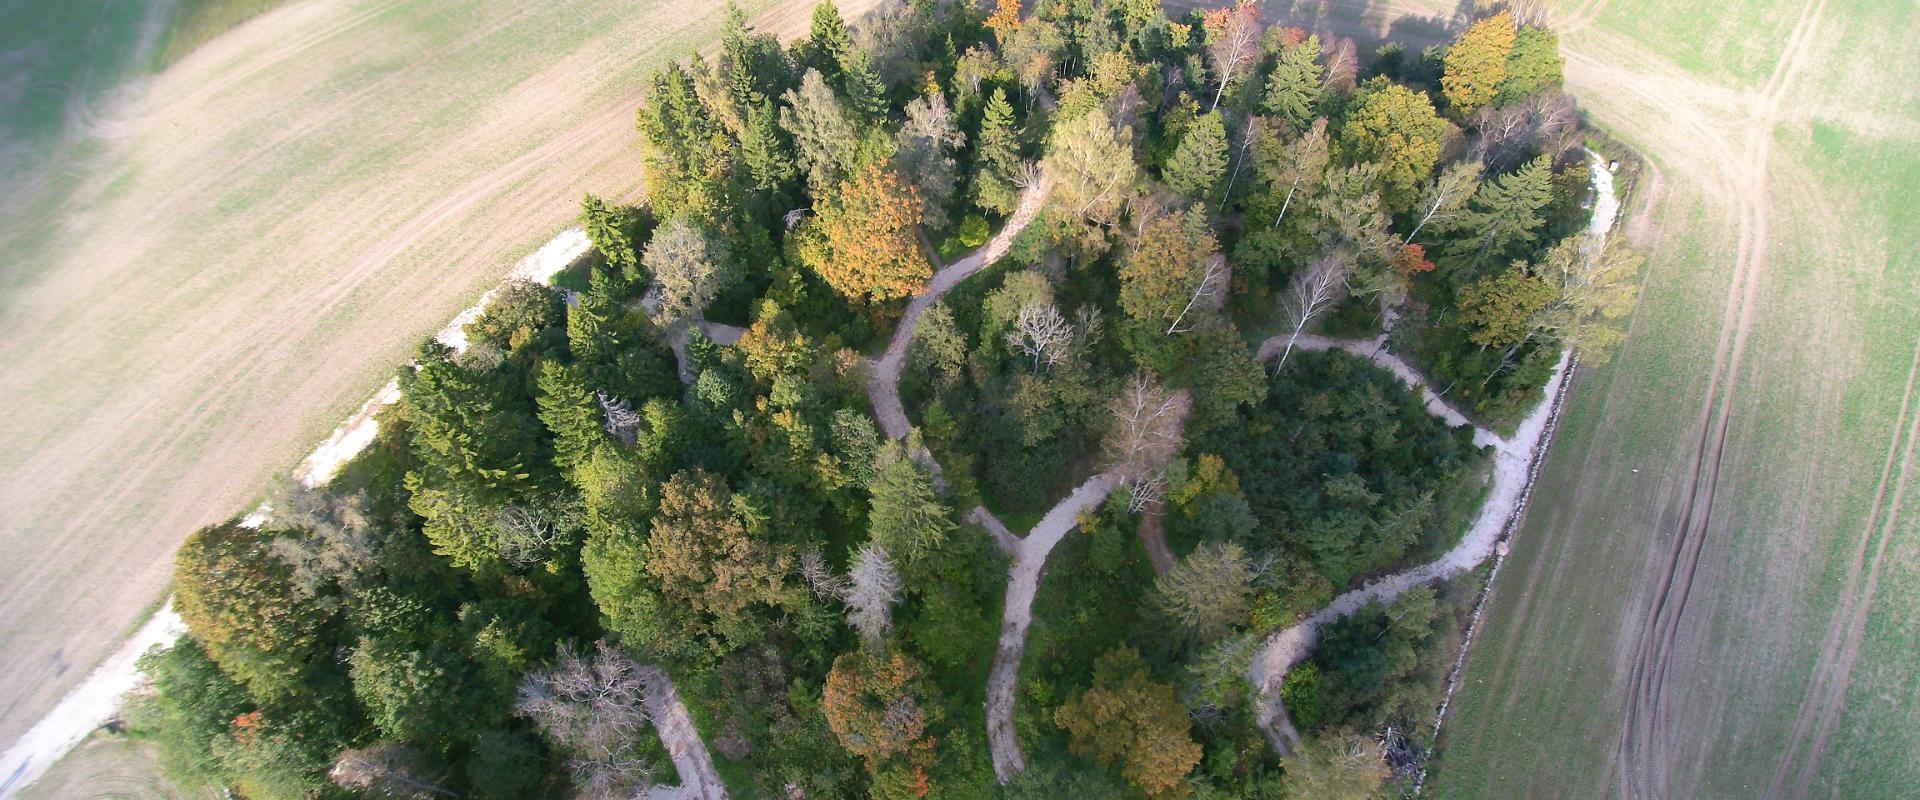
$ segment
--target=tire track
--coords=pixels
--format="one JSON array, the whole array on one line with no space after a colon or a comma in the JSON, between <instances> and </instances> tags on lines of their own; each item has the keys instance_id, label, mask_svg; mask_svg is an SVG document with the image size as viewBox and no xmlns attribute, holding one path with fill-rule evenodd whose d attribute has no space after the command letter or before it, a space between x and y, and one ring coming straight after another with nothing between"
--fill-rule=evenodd
<instances>
[{"instance_id":1,"label":"tire track","mask_svg":"<svg viewBox=\"0 0 1920 800\"><path fill-rule=\"evenodd\" d=\"M1628 688L1627 718L1621 732L1622 792L1630 800L1668 797L1671 760L1675 746L1667 716L1673 651L1679 642L1692 587L1709 534L1742 360L1750 330L1760 274L1768 242L1766 191L1767 162L1774 128L1787 87L1801 64L1809 41L1817 30L1826 0L1807 2L1761 100L1760 117L1745 127L1747 158L1734 175L1740 214L1735 266L1707 393L1695 462L1658 591L1640 628Z\"/></svg>"},{"instance_id":2,"label":"tire track","mask_svg":"<svg viewBox=\"0 0 1920 800\"><path fill-rule=\"evenodd\" d=\"M1916 376L1920 376L1920 340L1916 340L1914 355L1899 410L1891 433L1882 472L1865 525L1849 566L1844 590L1821 644L1820 654L1789 738L1789 744L1764 797L1781 797L1790 774L1797 776L1791 797L1804 797L1824 752L1826 741L1838 719L1871 607L1884 557L1898 519L1914 456L1916 438L1920 436L1920 416L1912 409ZM1880 518L1897 455L1902 464L1883 527ZM1806 761L1795 769L1810 731L1814 738L1804 750ZM1874 549L1872 561L1867 563L1868 549ZM1904 429L1905 453L1900 455ZM1864 588L1859 584L1864 573L1866 581ZM1877 531L1878 547L1872 547Z\"/></svg>"}]
</instances>

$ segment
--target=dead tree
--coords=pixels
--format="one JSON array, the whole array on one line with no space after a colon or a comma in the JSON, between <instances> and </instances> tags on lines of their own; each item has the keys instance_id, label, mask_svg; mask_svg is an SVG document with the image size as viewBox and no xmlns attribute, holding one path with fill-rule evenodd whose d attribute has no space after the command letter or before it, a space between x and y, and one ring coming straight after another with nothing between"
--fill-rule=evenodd
<instances>
[{"instance_id":1,"label":"dead tree","mask_svg":"<svg viewBox=\"0 0 1920 800\"><path fill-rule=\"evenodd\" d=\"M1330 254L1316 261L1293 279L1281 301L1281 307L1290 327L1289 337L1275 368L1276 374L1282 368L1299 338L1309 323L1336 304L1346 294L1349 265L1337 256Z\"/></svg>"},{"instance_id":2,"label":"dead tree","mask_svg":"<svg viewBox=\"0 0 1920 800\"><path fill-rule=\"evenodd\" d=\"M844 601L848 607L848 620L870 647L878 647L891 629L891 606L899 602L902 583L893 563L884 548L869 544L861 549L856 556L849 573Z\"/></svg>"},{"instance_id":3,"label":"dead tree","mask_svg":"<svg viewBox=\"0 0 1920 800\"><path fill-rule=\"evenodd\" d=\"M1013 329L1006 334L1009 345L1031 359L1035 368L1050 367L1067 360L1074 337L1073 327L1052 303L1035 303L1023 307L1017 315Z\"/></svg>"},{"instance_id":4,"label":"dead tree","mask_svg":"<svg viewBox=\"0 0 1920 800\"><path fill-rule=\"evenodd\" d=\"M341 751L327 775L336 785L375 797L393 798L397 800L426 800L432 796L458 797L456 793L435 783L439 778L429 774L423 754L413 748L393 743L378 743L367 747Z\"/></svg>"},{"instance_id":5,"label":"dead tree","mask_svg":"<svg viewBox=\"0 0 1920 800\"><path fill-rule=\"evenodd\" d=\"M627 445L632 446L636 443L640 419L628 400L613 398L602 391L596 393L596 398L603 413L605 430L609 435Z\"/></svg>"},{"instance_id":6,"label":"dead tree","mask_svg":"<svg viewBox=\"0 0 1920 800\"><path fill-rule=\"evenodd\" d=\"M508 505L495 512L494 519L497 551L503 560L517 568L525 568L545 559L561 541L571 534L575 521L564 510L558 511L518 505Z\"/></svg>"},{"instance_id":7,"label":"dead tree","mask_svg":"<svg viewBox=\"0 0 1920 800\"><path fill-rule=\"evenodd\" d=\"M642 679L639 666L627 654L601 641L591 657L583 657L563 646L554 669L529 674L521 683L517 711L532 720L569 757L568 766L581 797L609 800L636 796L651 788L657 769L636 750L636 744L648 721L645 702L653 688Z\"/></svg>"},{"instance_id":8,"label":"dead tree","mask_svg":"<svg viewBox=\"0 0 1920 800\"><path fill-rule=\"evenodd\" d=\"M1108 471L1119 477L1120 481L1142 496L1142 504L1136 510L1143 509L1154 500L1157 491L1163 497L1164 487L1163 467L1178 449L1188 400L1184 392L1172 392L1161 386L1145 373L1135 374L1121 394L1109 406L1115 418L1104 443Z\"/></svg>"}]
</instances>

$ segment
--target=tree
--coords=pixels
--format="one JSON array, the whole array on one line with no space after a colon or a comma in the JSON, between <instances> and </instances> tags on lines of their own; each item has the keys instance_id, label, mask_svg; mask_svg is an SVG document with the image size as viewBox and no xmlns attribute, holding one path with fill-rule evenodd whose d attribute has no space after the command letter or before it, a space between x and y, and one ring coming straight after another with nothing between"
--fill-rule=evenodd
<instances>
[{"instance_id":1,"label":"tree","mask_svg":"<svg viewBox=\"0 0 1920 800\"><path fill-rule=\"evenodd\" d=\"M933 272L920 248L915 229L923 214L919 194L893 171L871 163L846 180L824 198L817 217L802 230L801 259L831 287L850 300L880 302L911 296L923 291Z\"/></svg>"},{"instance_id":2,"label":"tree","mask_svg":"<svg viewBox=\"0 0 1920 800\"><path fill-rule=\"evenodd\" d=\"M374 573L378 551L384 535L377 526L371 501L364 491L346 493L310 488L296 480L283 481L267 503L277 522L294 530L267 541L272 553L291 568L290 583L301 598L315 598L335 585L346 592L357 589Z\"/></svg>"},{"instance_id":3,"label":"tree","mask_svg":"<svg viewBox=\"0 0 1920 800\"><path fill-rule=\"evenodd\" d=\"M1597 245L1574 236L1553 247L1533 272L1551 289L1554 299L1536 315L1535 325L1558 336L1568 347L1579 349L1584 360L1603 365L1611 356L1612 348L1625 336L1620 326L1636 307L1639 289L1635 281L1643 265L1645 257L1633 250L1618 235L1608 235Z\"/></svg>"},{"instance_id":4,"label":"tree","mask_svg":"<svg viewBox=\"0 0 1920 800\"><path fill-rule=\"evenodd\" d=\"M1163 177L1174 191L1192 200L1203 200L1217 191L1227 165L1227 143L1223 120L1216 110L1198 116L1188 127L1179 144L1163 169Z\"/></svg>"},{"instance_id":5,"label":"tree","mask_svg":"<svg viewBox=\"0 0 1920 800\"><path fill-rule=\"evenodd\" d=\"M1061 123L1055 130L1046 162L1046 170L1054 179L1052 197L1056 204L1072 218L1105 225L1114 223L1133 186L1138 172L1130 144L1131 129L1117 129L1104 109L1096 109Z\"/></svg>"},{"instance_id":6,"label":"tree","mask_svg":"<svg viewBox=\"0 0 1920 800\"><path fill-rule=\"evenodd\" d=\"M1259 6L1256 0L1239 0L1234 7L1204 11L1202 23L1207 35L1207 53L1218 85L1210 109L1217 110L1225 90L1240 74L1257 60L1261 28L1259 21Z\"/></svg>"},{"instance_id":7,"label":"tree","mask_svg":"<svg viewBox=\"0 0 1920 800\"><path fill-rule=\"evenodd\" d=\"M638 261L632 242L625 229L634 222L631 209L608 205L599 197L590 193L584 196L582 207L582 218L585 231L595 250L627 281L637 280Z\"/></svg>"},{"instance_id":8,"label":"tree","mask_svg":"<svg viewBox=\"0 0 1920 800\"><path fill-rule=\"evenodd\" d=\"M1299 131L1307 126L1314 118L1322 93L1323 69L1318 62L1322 50L1318 35L1310 35L1300 42L1283 48L1269 77L1261 107L1264 112L1284 120L1292 131Z\"/></svg>"},{"instance_id":9,"label":"tree","mask_svg":"<svg viewBox=\"0 0 1920 800\"><path fill-rule=\"evenodd\" d=\"M740 630L746 610L753 605L776 605L785 598L784 577L791 572L791 559L754 534L734 511L734 496L722 477L697 469L677 473L662 487L659 509L649 525L647 572L655 578L662 598L702 615L727 636Z\"/></svg>"},{"instance_id":10,"label":"tree","mask_svg":"<svg viewBox=\"0 0 1920 800\"><path fill-rule=\"evenodd\" d=\"M800 88L788 90L783 96L784 105L779 114L780 125L793 137L800 167L806 172L808 185L817 195L833 185L853 167L860 145L860 134L818 69L811 69L802 78ZM824 4L818 8L831 7Z\"/></svg>"},{"instance_id":11,"label":"tree","mask_svg":"<svg viewBox=\"0 0 1920 800\"><path fill-rule=\"evenodd\" d=\"M981 130L975 153L976 172L973 181L974 202L981 208L999 214L1011 214L1018 206L1023 162L1020 157L1019 136L1011 104L1007 102L1004 90L996 87L985 105Z\"/></svg>"},{"instance_id":12,"label":"tree","mask_svg":"<svg viewBox=\"0 0 1920 800\"><path fill-rule=\"evenodd\" d=\"M1468 160L1449 165L1424 189L1418 209L1421 216L1414 227L1403 240L1403 244L1411 244L1420 231L1431 223L1442 230L1464 210L1468 200L1474 193L1479 184L1483 168L1478 161Z\"/></svg>"},{"instance_id":13,"label":"tree","mask_svg":"<svg viewBox=\"0 0 1920 800\"><path fill-rule=\"evenodd\" d=\"M1010 347L1032 360L1034 368L1053 367L1069 358L1075 335L1073 327L1053 304L1041 302L1029 305L1022 308L1006 338Z\"/></svg>"},{"instance_id":14,"label":"tree","mask_svg":"<svg viewBox=\"0 0 1920 800\"><path fill-rule=\"evenodd\" d=\"M438 641L418 648L403 639L409 632L362 638L350 659L350 671L355 695L362 703L375 727L385 736L401 742L440 745L458 741L474 726L474 702L480 695L466 684L467 660L457 651Z\"/></svg>"},{"instance_id":15,"label":"tree","mask_svg":"<svg viewBox=\"0 0 1920 800\"><path fill-rule=\"evenodd\" d=\"M1455 116L1464 119L1480 107L1494 100L1506 78L1508 58L1515 46L1516 32L1511 16L1504 11L1474 23L1447 49L1443 59L1442 90Z\"/></svg>"},{"instance_id":16,"label":"tree","mask_svg":"<svg viewBox=\"0 0 1920 800\"><path fill-rule=\"evenodd\" d=\"M844 600L849 610L848 619L869 647L879 647L892 627L891 607L899 602L902 584L898 573L885 548L869 543L857 553L848 575Z\"/></svg>"},{"instance_id":17,"label":"tree","mask_svg":"<svg viewBox=\"0 0 1920 800\"><path fill-rule=\"evenodd\" d=\"M596 448L605 438L602 410L594 394L587 386L578 369L555 361L544 361L541 366L537 381L537 400L540 419L553 436L555 464L569 473L591 458Z\"/></svg>"},{"instance_id":18,"label":"tree","mask_svg":"<svg viewBox=\"0 0 1920 800\"><path fill-rule=\"evenodd\" d=\"M584 658L564 646L553 669L528 674L521 684L517 711L532 720L568 757L568 768L582 796L596 800L610 800L641 795L652 786L656 767L637 750L638 739L649 718L644 704L650 691L647 671L618 649L601 640L592 656Z\"/></svg>"},{"instance_id":19,"label":"tree","mask_svg":"<svg viewBox=\"0 0 1920 800\"><path fill-rule=\"evenodd\" d=\"M852 39L845 22L837 7L831 0L817 4L813 8L808 39L796 49L802 64L838 80L842 68L853 52Z\"/></svg>"},{"instance_id":20,"label":"tree","mask_svg":"<svg viewBox=\"0 0 1920 800\"><path fill-rule=\"evenodd\" d=\"M844 61L843 88L849 99L849 104L860 119L871 125L883 122L887 119L889 103L885 83L873 67L869 56L865 50L855 49L848 60Z\"/></svg>"},{"instance_id":21,"label":"tree","mask_svg":"<svg viewBox=\"0 0 1920 800\"><path fill-rule=\"evenodd\" d=\"M724 240L682 217L671 220L658 231L646 247L643 262L651 273L660 296L660 309L656 317L661 327L672 327L702 318L705 308L732 279L731 261Z\"/></svg>"},{"instance_id":22,"label":"tree","mask_svg":"<svg viewBox=\"0 0 1920 800\"><path fill-rule=\"evenodd\" d=\"M776 209L784 209L790 182L799 174L790 142L782 134L779 113L770 99L764 99L748 108L746 127L741 146L741 158L754 189L775 194Z\"/></svg>"},{"instance_id":23,"label":"tree","mask_svg":"<svg viewBox=\"0 0 1920 800\"><path fill-rule=\"evenodd\" d=\"M1468 201L1466 210L1445 227L1446 231L1468 234L1450 242L1446 249L1449 254L1479 264L1508 258L1513 247L1534 242L1545 219L1541 213L1553 200L1552 173L1549 159L1543 156L1534 159L1513 173L1502 175L1480 186Z\"/></svg>"},{"instance_id":24,"label":"tree","mask_svg":"<svg viewBox=\"0 0 1920 800\"><path fill-rule=\"evenodd\" d=\"M1330 159L1329 137L1325 118L1314 119L1308 130L1294 140L1283 145L1272 138L1256 152L1256 165L1261 176L1275 192L1285 192L1273 225L1278 228L1296 199L1303 191L1310 195L1324 179Z\"/></svg>"},{"instance_id":25,"label":"tree","mask_svg":"<svg viewBox=\"0 0 1920 800\"><path fill-rule=\"evenodd\" d=\"M1189 790L1184 778L1200 760L1203 748L1189 734L1186 710L1175 697L1172 685L1154 682L1137 652L1125 647L1106 653L1096 662L1093 685L1058 708L1054 715L1055 725L1068 730L1071 752L1111 765L1119 763L1123 777L1138 790L1152 798L1185 797Z\"/></svg>"},{"instance_id":26,"label":"tree","mask_svg":"<svg viewBox=\"0 0 1920 800\"><path fill-rule=\"evenodd\" d=\"M1198 219L1183 220L1171 214L1148 214L1140 221L1132 249L1121 262L1119 304L1130 320L1150 328L1155 334L1165 336L1191 329L1200 316L1195 310L1213 310L1224 297L1228 277L1224 261L1218 257L1216 239Z\"/></svg>"},{"instance_id":27,"label":"tree","mask_svg":"<svg viewBox=\"0 0 1920 800\"><path fill-rule=\"evenodd\" d=\"M916 98L907 105L907 120L898 133L893 164L897 173L909 177L917 189L923 205L922 224L933 230L945 230L948 225L948 207L951 203L957 184L956 163L951 153L965 144L966 138L959 128L943 93L937 91Z\"/></svg>"},{"instance_id":28,"label":"tree","mask_svg":"<svg viewBox=\"0 0 1920 800\"><path fill-rule=\"evenodd\" d=\"M1211 641L1229 632L1234 626L1245 623L1251 606L1252 584L1255 574L1252 564L1239 544L1206 542L1154 581L1162 607L1173 619L1202 641Z\"/></svg>"},{"instance_id":29,"label":"tree","mask_svg":"<svg viewBox=\"0 0 1920 800\"><path fill-rule=\"evenodd\" d=\"M1557 34L1548 29L1528 26L1520 29L1507 59L1504 80L1500 83L1493 102L1503 106L1513 104L1541 91L1557 90L1562 86L1564 58L1559 54Z\"/></svg>"},{"instance_id":30,"label":"tree","mask_svg":"<svg viewBox=\"0 0 1920 800\"><path fill-rule=\"evenodd\" d=\"M878 772L889 760L901 759L922 770L929 765L936 741L928 734L945 716L936 685L925 675L925 666L897 649L863 648L837 657L827 677L822 707L831 730L846 750L866 760L871 771Z\"/></svg>"},{"instance_id":31,"label":"tree","mask_svg":"<svg viewBox=\"0 0 1920 800\"><path fill-rule=\"evenodd\" d=\"M1368 800L1374 797L1390 774L1377 744L1367 737L1334 732L1310 739L1294 752L1283 758L1287 796L1323 800Z\"/></svg>"},{"instance_id":32,"label":"tree","mask_svg":"<svg viewBox=\"0 0 1920 800\"><path fill-rule=\"evenodd\" d=\"M232 521L202 529L189 536L174 557L174 606L221 669L247 685L254 694L264 698L282 697L297 688L309 665L321 652L320 630L327 618L321 609L303 599L290 580L292 570L272 552L259 531Z\"/></svg>"},{"instance_id":33,"label":"tree","mask_svg":"<svg viewBox=\"0 0 1920 800\"><path fill-rule=\"evenodd\" d=\"M1448 124L1438 116L1426 95L1391 82L1383 76L1368 80L1353 101L1341 130L1341 138L1356 160L1379 163L1383 194L1395 210L1407 210L1417 200L1418 188L1432 173L1448 130Z\"/></svg>"},{"instance_id":34,"label":"tree","mask_svg":"<svg viewBox=\"0 0 1920 800\"><path fill-rule=\"evenodd\" d=\"M1307 268L1294 276L1281 300L1281 310L1287 321L1289 334L1287 342L1274 368L1276 373L1283 368L1299 337L1313 320L1333 307L1347 294L1347 277L1350 272L1350 263L1332 253L1316 261Z\"/></svg>"},{"instance_id":35,"label":"tree","mask_svg":"<svg viewBox=\"0 0 1920 800\"><path fill-rule=\"evenodd\" d=\"M1391 260L1400 243L1388 230L1389 220L1375 177L1378 173L1377 164L1361 164L1343 169L1334 169L1328 174L1325 189L1313 199L1312 205L1320 224L1316 237L1323 252L1347 260L1353 269L1349 286L1357 293L1371 295L1397 290L1404 276L1389 269Z\"/></svg>"},{"instance_id":36,"label":"tree","mask_svg":"<svg viewBox=\"0 0 1920 800\"><path fill-rule=\"evenodd\" d=\"M432 774L427 766L425 755L413 748L389 742L381 742L366 747L341 751L329 773L329 778L341 787L362 792L367 796L413 800L424 800L433 796L458 797L456 793L442 786L444 779Z\"/></svg>"},{"instance_id":37,"label":"tree","mask_svg":"<svg viewBox=\"0 0 1920 800\"><path fill-rule=\"evenodd\" d=\"M1136 483L1154 476L1177 451L1181 440L1181 426L1189 404L1184 392L1172 392L1158 384L1144 372L1136 372L1121 393L1109 405L1114 420L1104 444L1105 459L1108 471L1131 483Z\"/></svg>"},{"instance_id":38,"label":"tree","mask_svg":"<svg viewBox=\"0 0 1920 800\"><path fill-rule=\"evenodd\" d=\"M1532 335L1536 317L1554 301L1554 288L1530 274L1524 262L1515 262L1510 268L1498 274L1478 279L1462 289L1457 309L1463 323L1470 328L1469 340L1484 347L1511 348L1522 343Z\"/></svg>"},{"instance_id":39,"label":"tree","mask_svg":"<svg viewBox=\"0 0 1920 800\"><path fill-rule=\"evenodd\" d=\"M912 564L937 550L956 529L951 510L935 491L931 475L925 467L912 457L904 444L894 440L883 445L877 458L869 512L869 540L888 553L905 559L906 564Z\"/></svg>"},{"instance_id":40,"label":"tree","mask_svg":"<svg viewBox=\"0 0 1920 800\"><path fill-rule=\"evenodd\" d=\"M636 121L646 145L645 174L649 202L654 212L664 217L686 212L708 214L716 212L716 179L723 178L730 172L731 142L726 131L697 93L694 76L676 62L656 73Z\"/></svg>"}]
</instances>

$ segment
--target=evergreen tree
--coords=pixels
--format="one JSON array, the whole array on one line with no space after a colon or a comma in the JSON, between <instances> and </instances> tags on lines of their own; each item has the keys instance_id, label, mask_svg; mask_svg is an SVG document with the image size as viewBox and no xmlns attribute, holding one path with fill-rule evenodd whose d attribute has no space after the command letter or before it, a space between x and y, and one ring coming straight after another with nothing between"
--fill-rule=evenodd
<instances>
[{"instance_id":1,"label":"evergreen tree","mask_svg":"<svg viewBox=\"0 0 1920 800\"><path fill-rule=\"evenodd\" d=\"M633 222L630 210L607 204L600 198L590 193L585 196L582 205L582 218L585 231L594 248L606 261L610 268L622 276L623 280L630 283L638 281L638 260L634 245L624 229Z\"/></svg>"},{"instance_id":2,"label":"evergreen tree","mask_svg":"<svg viewBox=\"0 0 1920 800\"><path fill-rule=\"evenodd\" d=\"M830 0L815 5L812 13L809 38L797 48L802 66L820 71L824 77L836 85L840 82L843 69L854 49L850 32L836 5Z\"/></svg>"},{"instance_id":3,"label":"evergreen tree","mask_svg":"<svg viewBox=\"0 0 1920 800\"><path fill-rule=\"evenodd\" d=\"M956 529L951 510L935 491L930 473L910 455L900 442L890 442L882 447L877 462L869 514L869 537L874 544L911 565L938 549Z\"/></svg>"},{"instance_id":4,"label":"evergreen tree","mask_svg":"<svg viewBox=\"0 0 1920 800\"><path fill-rule=\"evenodd\" d=\"M771 100L763 100L749 107L745 134L741 146L741 158L753 188L768 195L768 201L773 209L782 210L790 203L792 181L798 174L790 142L779 126L779 114Z\"/></svg>"},{"instance_id":5,"label":"evergreen tree","mask_svg":"<svg viewBox=\"0 0 1920 800\"><path fill-rule=\"evenodd\" d=\"M1163 177L1174 191L1191 200L1204 201L1217 191L1227 165L1227 144L1223 119L1218 111L1210 111L1199 116L1190 124L1173 154L1163 169Z\"/></svg>"},{"instance_id":6,"label":"evergreen tree","mask_svg":"<svg viewBox=\"0 0 1920 800\"><path fill-rule=\"evenodd\" d=\"M844 68L843 81L851 110L870 125L876 125L888 119L890 105L886 85L879 74L873 69L870 59L865 51L855 50Z\"/></svg>"},{"instance_id":7,"label":"evergreen tree","mask_svg":"<svg viewBox=\"0 0 1920 800\"><path fill-rule=\"evenodd\" d=\"M596 447L605 440L603 412L595 396L575 370L554 361L548 361L542 364L538 379L539 417L553 436L555 464L563 471L570 472L590 460Z\"/></svg>"},{"instance_id":8,"label":"evergreen tree","mask_svg":"<svg viewBox=\"0 0 1920 800\"><path fill-rule=\"evenodd\" d=\"M996 87L986 102L979 139L975 152L976 170L973 181L974 202L981 208L999 214L1010 214L1017 206L1021 189L1016 183L1021 165L1019 136L1012 106L1007 100L1004 90Z\"/></svg>"},{"instance_id":9,"label":"evergreen tree","mask_svg":"<svg viewBox=\"0 0 1920 800\"><path fill-rule=\"evenodd\" d=\"M1502 175L1481 185L1468 202L1467 209L1446 226L1445 232L1467 234L1448 243L1444 252L1476 266L1506 260L1516 256L1515 248L1537 241L1539 228L1545 223L1542 212L1553 200L1551 161L1543 154L1513 173Z\"/></svg>"},{"instance_id":10,"label":"evergreen tree","mask_svg":"<svg viewBox=\"0 0 1920 800\"><path fill-rule=\"evenodd\" d=\"M1262 104L1262 110L1285 121L1295 131L1301 131L1314 118L1320 101L1323 84L1323 69L1319 63L1321 48L1318 35L1310 35L1303 41L1283 49L1269 78Z\"/></svg>"}]
</instances>

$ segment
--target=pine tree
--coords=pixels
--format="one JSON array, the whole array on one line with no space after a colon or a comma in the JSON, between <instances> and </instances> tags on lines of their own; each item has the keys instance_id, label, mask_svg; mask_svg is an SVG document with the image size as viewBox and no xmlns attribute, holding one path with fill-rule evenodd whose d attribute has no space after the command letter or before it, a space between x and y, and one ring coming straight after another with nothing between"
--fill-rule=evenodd
<instances>
[{"instance_id":1,"label":"pine tree","mask_svg":"<svg viewBox=\"0 0 1920 800\"><path fill-rule=\"evenodd\" d=\"M877 124L887 119L890 105L885 84L879 74L873 69L870 58L865 51L855 50L844 67L844 90L848 98L851 109L870 124Z\"/></svg>"},{"instance_id":2,"label":"pine tree","mask_svg":"<svg viewBox=\"0 0 1920 800\"><path fill-rule=\"evenodd\" d=\"M769 195L775 209L784 208L789 201L788 191L798 172L790 146L779 127L779 115L771 101L763 100L749 108L745 137L741 145L741 157L753 188Z\"/></svg>"},{"instance_id":3,"label":"pine tree","mask_svg":"<svg viewBox=\"0 0 1920 800\"><path fill-rule=\"evenodd\" d=\"M1015 182L1021 162L1019 136L1012 106L1007 100L1004 90L996 87L987 101L976 151L976 172L973 183L974 201L981 208L999 214L1010 214L1017 206L1021 188Z\"/></svg>"},{"instance_id":4,"label":"pine tree","mask_svg":"<svg viewBox=\"0 0 1920 800\"><path fill-rule=\"evenodd\" d=\"M874 544L912 564L938 549L956 529L951 510L934 490L931 475L907 453L906 447L896 441L883 446L877 462L869 516L869 537Z\"/></svg>"},{"instance_id":5,"label":"pine tree","mask_svg":"<svg viewBox=\"0 0 1920 800\"><path fill-rule=\"evenodd\" d=\"M1190 124L1175 151L1163 169L1163 177L1172 189L1183 196L1196 201L1208 199L1216 191L1227 165L1227 143L1223 120L1218 111L1210 111L1201 115Z\"/></svg>"},{"instance_id":6,"label":"pine tree","mask_svg":"<svg viewBox=\"0 0 1920 800\"><path fill-rule=\"evenodd\" d=\"M1541 211L1551 203L1553 175L1549 158L1542 154L1513 173L1503 175L1481 185L1467 204L1467 210L1446 226L1447 231L1468 234L1450 242L1445 249L1450 256L1466 259L1474 265L1496 263L1513 255L1509 251L1516 246L1534 242L1544 221Z\"/></svg>"},{"instance_id":7,"label":"pine tree","mask_svg":"<svg viewBox=\"0 0 1920 800\"><path fill-rule=\"evenodd\" d=\"M1321 51L1318 35L1310 35L1304 41L1283 49L1269 78L1262 104L1262 110L1285 121L1295 131L1301 130L1314 118L1322 91L1323 69L1318 62Z\"/></svg>"}]
</instances>

